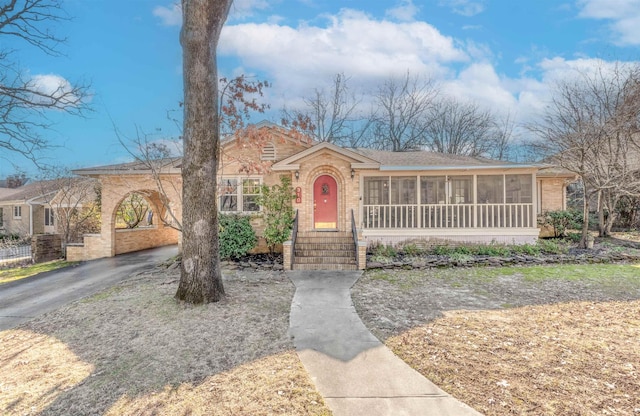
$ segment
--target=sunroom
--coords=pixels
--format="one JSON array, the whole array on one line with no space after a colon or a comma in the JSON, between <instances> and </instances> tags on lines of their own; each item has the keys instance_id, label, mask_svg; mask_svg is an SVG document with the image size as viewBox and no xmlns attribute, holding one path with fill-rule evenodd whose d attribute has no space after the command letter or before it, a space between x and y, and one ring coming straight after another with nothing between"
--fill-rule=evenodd
<instances>
[{"instance_id":1,"label":"sunroom","mask_svg":"<svg viewBox=\"0 0 640 416\"><path fill-rule=\"evenodd\" d=\"M533 241L537 235L535 192L536 176L533 170L476 171L467 170L455 172L399 172L382 175L378 172L362 178L361 227L366 240L398 241L412 237L423 237L472 242L488 242L521 243Z\"/></svg>"}]
</instances>

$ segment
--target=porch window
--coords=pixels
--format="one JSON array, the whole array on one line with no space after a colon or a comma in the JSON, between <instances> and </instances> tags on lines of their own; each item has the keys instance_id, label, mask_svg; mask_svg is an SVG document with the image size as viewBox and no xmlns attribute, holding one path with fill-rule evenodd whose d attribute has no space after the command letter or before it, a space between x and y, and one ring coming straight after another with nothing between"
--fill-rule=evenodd
<instances>
[{"instance_id":1,"label":"porch window","mask_svg":"<svg viewBox=\"0 0 640 416\"><path fill-rule=\"evenodd\" d=\"M21 206L14 206L13 209L13 215L14 219L19 219L22 217L21 213L22 211Z\"/></svg>"},{"instance_id":2,"label":"porch window","mask_svg":"<svg viewBox=\"0 0 640 416\"><path fill-rule=\"evenodd\" d=\"M417 190L416 185L417 177L391 177L391 204L417 204Z\"/></svg>"},{"instance_id":3,"label":"porch window","mask_svg":"<svg viewBox=\"0 0 640 416\"><path fill-rule=\"evenodd\" d=\"M364 177L364 196L366 205L387 205L389 202L389 193L388 189L389 185L389 177Z\"/></svg>"},{"instance_id":4,"label":"porch window","mask_svg":"<svg viewBox=\"0 0 640 416\"><path fill-rule=\"evenodd\" d=\"M220 180L218 188L219 190L219 210L222 212L252 212L259 211L259 206L257 202L258 195L260 194L261 180L256 178L223 177Z\"/></svg>"},{"instance_id":5,"label":"porch window","mask_svg":"<svg viewBox=\"0 0 640 416\"><path fill-rule=\"evenodd\" d=\"M484 175L477 177L478 199L478 204L500 204L504 202L504 179L503 175Z\"/></svg>"},{"instance_id":6,"label":"porch window","mask_svg":"<svg viewBox=\"0 0 640 416\"><path fill-rule=\"evenodd\" d=\"M506 203L532 203L532 195L533 191L532 186L532 175L524 175L505 175L505 187Z\"/></svg>"},{"instance_id":7,"label":"porch window","mask_svg":"<svg viewBox=\"0 0 640 416\"><path fill-rule=\"evenodd\" d=\"M445 204L446 200L446 176L436 176L432 177L428 176L424 176L420 178L420 186L421 204Z\"/></svg>"},{"instance_id":8,"label":"porch window","mask_svg":"<svg viewBox=\"0 0 640 416\"><path fill-rule=\"evenodd\" d=\"M473 180L473 176L451 176L449 178L451 185L451 204L474 204Z\"/></svg>"},{"instance_id":9,"label":"porch window","mask_svg":"<svg viewBox=\"0 0 640 416\"><path fill-rule=\"evenodd\" d=\"M45 208L44 211L44 225L47 226L54 226L54 212L52 208Z\"/></svg>"}]
</instances>

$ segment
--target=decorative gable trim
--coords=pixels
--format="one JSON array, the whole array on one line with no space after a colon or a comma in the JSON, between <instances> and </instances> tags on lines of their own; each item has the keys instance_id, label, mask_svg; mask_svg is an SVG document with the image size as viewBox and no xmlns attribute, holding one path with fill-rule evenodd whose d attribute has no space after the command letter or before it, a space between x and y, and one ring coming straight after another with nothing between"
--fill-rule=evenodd
<instances>
[{"instance_id":1,"label":"decorative gable trim","mask_svg":"<svg viewBox=\"0 0 640 416\"><path fill-rule=\"evenodd\" d=\"M347 160L351 160L351 168L368 169L375 169L379 168L380 164L374 160L352 151L327 142L323 142L300 152L273 165L271 170L278 171L286 171L299 169L300 161L306 158L321 154L324 151L330 151Z\"/></svg>"}]
</instances>

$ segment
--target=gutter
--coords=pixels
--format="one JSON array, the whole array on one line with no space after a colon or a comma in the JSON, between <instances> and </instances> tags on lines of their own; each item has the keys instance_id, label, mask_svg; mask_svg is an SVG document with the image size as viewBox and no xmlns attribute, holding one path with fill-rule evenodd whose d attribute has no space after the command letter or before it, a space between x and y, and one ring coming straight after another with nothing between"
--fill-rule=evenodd
<instances>
[{"instance_id":1,"label":"gutter","mask_svg":"<svg viewBox=\"0 0 640 416\"><path fill-rule=\"evenodd\" d=\"M500 169L529 169L533 168L540 169L541 165L530 164L528 165L492 165L470 166L459 165L453 166L412 166L406 166L384 165L379 168L380 171L413 171L420 170L429 171L452 170L477 170Z\"/></svg>"}]
</instances>

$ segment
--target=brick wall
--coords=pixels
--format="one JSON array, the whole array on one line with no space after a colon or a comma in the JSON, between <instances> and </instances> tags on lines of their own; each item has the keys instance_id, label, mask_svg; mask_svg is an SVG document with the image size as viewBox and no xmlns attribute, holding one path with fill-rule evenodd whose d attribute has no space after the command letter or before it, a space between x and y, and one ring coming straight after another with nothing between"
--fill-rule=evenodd
<instances>
[{"instance_id":1,"label":"brick wall","mask_svg":"<svg viewBox=\"0 0 640 416\"><path fill-rule=\"evenodd\" d=\"M115 255L120 254L147 249L149 248L163 246L178 243L178 231L169 227L160 227L116 230L115 237Z\"/></svg>"},{"instance_id":2,"label":"brick wall","mask_svg":"<svg viewBox=\"0 0 640 416\"><path fill-rule=\"evenodd\" d=\"M31 240L32 257L34 262L37 263L49 261L62 258L63 257L62 244L62 237L58 234L42 234L38 235L34 235Z\"/></svg>"},{"instance_id":3,"label":"brick wall","mask_svg":"<svg viewBox=\"0 0 640 416\"><path fill-rule=\"evenodd\" d=\"M566 209L566 189L565 191L566 186L563 178L541 178L539 183L541 187L541 204L540 204L542 212Z\"/></svg>"}]
</instances>

